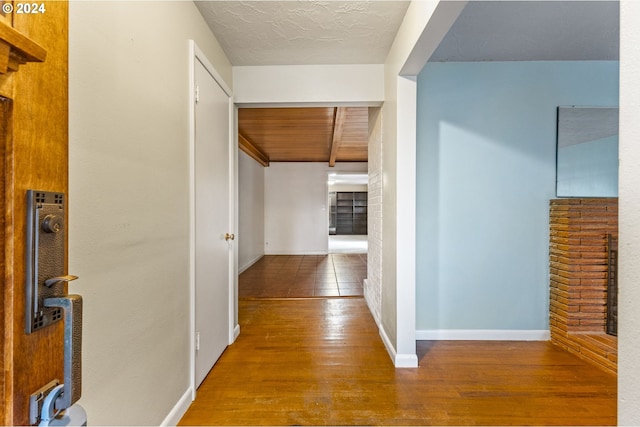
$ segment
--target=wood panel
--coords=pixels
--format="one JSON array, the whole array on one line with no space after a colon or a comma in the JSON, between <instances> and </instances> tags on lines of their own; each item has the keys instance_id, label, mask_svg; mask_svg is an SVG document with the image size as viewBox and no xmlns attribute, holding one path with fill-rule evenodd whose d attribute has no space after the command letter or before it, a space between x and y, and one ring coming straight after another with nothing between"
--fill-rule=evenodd
<instances>
[{"instance_id":1,"label":"wood panel","mask_svg":"<svg viewBox=\"0 0 640 427\"><path fill-rule=\"evenodd\" d=\"M48 54L44 63L28 63L10 77L0 81L1 94L13 96L11 119L5 148L4 163L4 227L6 234L3 240L5 259L3 298L4 308L4 389L2 421L7 425L28 425L28 395L54 379L62 379L63 331L61 322L29 335L25 334L24 313L26 189L35 189L68 193L67 163L68 119L67 75L68 37L67 3L63 1L44 2L46 12L38 14L13 14L14 29L44 48Z\"/></svg>"},{"instance_id":2,"label":"wood panel","mask_svg":"<svg viewBox=\"0 0 640 427\"><path fill-rule=\"evenodd\" d=\"M335 112L333 107L316 107L312 108L241 108L238 112L238 129L241 134L264 153L271 162L329 162L334 132L334 120ZM340 139L337 143L336 161L367 161L368 127L368 107L345 107L345 118Z\"/></svg>"},{"instance_id":3,"label":"wood panel","mask_svg":"<svg viewBox=\"0 0 640 427\"><path fill-rule=\"evenodd\" d=\"M329 166L334 167L337 157L338 151L341 145L343 132L347 115L345 107L336 107L334 110L334 115L333 128L332 141L330 149Z\"/></svg>"},{"instance_id":4,"label":"wood panel","mask_svg":"<svg viewBox=\"0 0 640 427\"><path fill-rule=\"evenodd\" d=\"M263 166L269 166L269 160L268 156L257 147L241 133L239 133L238 138L239 146L240 150L244 152Z\"/></svg>"},{"instance_id":5,"label":"wood panel","mask_svg":"<svg viewBox=\"0 0 640 427\"><path fill-rule=\"evenodd\" d=\"M423 341L418 343L419 369L395 369L380 338L378 329L362 297L346 299L242 300L238 303L242 334L224 353L198 391L197 398L178 425L616 425L616 377L600 370L548 342L517 342Z\"/></svg>"},{"instance_id":6,"label":"wood panel","mask_svg":"<svg viewBox=\"0 0 640 427\"><path fill-rule=\"evenodd\" d=\"M0 162L0 212L5 213L5 190L6 186L5 171L6 147L8 143L11 132L10 126L11 122L11 101L6 98L0 97L0 154L4 160ZM5 398L5 353L6 337L0 343L0 402L4 403L0 407L0 422L5 420L6 403L9 401ZM3 281L2 293L0 291L0 330L5 332L5 310L4 305L5 299L4 295L7 289L5 281ZM3 249L0 253L0 276L4 279L6 271L5 255L4 244ZM5 219L4 214L0 214L0 241L5 242Z\"/></svg>"},{"instance_id":7,"label":"wood panel","mask_svg":"<svg viewBox=\"0 0 640 427\"><path fill-rule=\"evenodd\" d=\"M4 22L0 24L0 74L17 71L19 66L28 62L41 62L45 60L46 56L46 51L43 47L9 25Z\"/></svg>"},{"instance_id":8,"label":"wood panel","mask_svg":"<svg viewBox=\"0 0 640 427\"><path fill-rule=\"evenodd\" d=\"M337 161L347 162L354 161L362 161L368 159L368 108L347 108L346 113L345 126L343 130L340 149L337 157Z\"/></svg>"}]
</instances>

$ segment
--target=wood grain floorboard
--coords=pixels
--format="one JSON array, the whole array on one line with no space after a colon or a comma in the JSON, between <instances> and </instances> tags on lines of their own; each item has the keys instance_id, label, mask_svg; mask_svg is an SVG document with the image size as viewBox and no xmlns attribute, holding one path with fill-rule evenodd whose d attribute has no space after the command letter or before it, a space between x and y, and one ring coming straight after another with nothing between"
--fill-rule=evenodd
<instances>
[{"instance_id":1,"label":"wood grain floorboard","mask_svg":"<svg viewBox=\"0 0 640 427\"><path fill-rule=\"evenodd\" d=\"M588 364L548 342L507 342L421 341L418 345L419 369L395 369L381 341L377 327L362 298L333 299L265 299L239 300L241 335L223 354L197 392L197 398L178 425L616 425L617 378Z\"/></svg>"}]
</instances>

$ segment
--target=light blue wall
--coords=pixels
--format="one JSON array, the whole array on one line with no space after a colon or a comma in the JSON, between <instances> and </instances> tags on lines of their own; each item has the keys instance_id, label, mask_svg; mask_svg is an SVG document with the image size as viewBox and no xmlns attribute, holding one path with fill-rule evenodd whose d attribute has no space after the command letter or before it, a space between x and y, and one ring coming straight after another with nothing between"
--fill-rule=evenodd
<instances>
[{"instance_id":1,"label":"light blue wall","mask_svg":"<svg viewBox=\"0 0 640 427\"><path fill-rule=\"evenodd\" d=\"M417 212L417 329L504 329L537 330L548 328L548 211L549 199L555 197L556 128L557 106L562 105L616 106L618 102L618 62L477 62L473 63L428 63L418 77Z\"/></svg>"}]
</instances>

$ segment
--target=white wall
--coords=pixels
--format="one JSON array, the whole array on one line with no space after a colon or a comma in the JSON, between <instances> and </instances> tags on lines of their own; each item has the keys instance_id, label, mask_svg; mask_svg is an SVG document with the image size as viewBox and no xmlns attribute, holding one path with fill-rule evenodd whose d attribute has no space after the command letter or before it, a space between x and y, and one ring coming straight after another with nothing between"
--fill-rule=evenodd
<instances>
[{"instance_id":1,"label":"white wall","mask_svg":"<svg viewBox=\"0 0 640 427\"><path fill-rule=\"evenodd\" d=\"M265 170L265 202L264 216L265 220L264 247L264 254L327 254L328 248L328 172L366 172L368 163L338 163L333 169L326 163L284 163L272 162Z\"/></svg>"},{"instance_id":2,"label":"white wall","mask_svg":"<svg viewBox=\"0 0 640 427\"><path fill-rule=\"evenodd\" d=\"M331 184L327 187L329 192L368 192L368 186L365 184L361 185L355 184L351 185L347 184Z\"/></svg>"},{"instance_id":3,"label":"white wall","mask_svg":"<svg viewBox=\"0 0 640 427\"><path fill-rule=\"evenodd\" d=\"M181 399L190 398L189 297L189 39L194 39L230 87L232 75L230 64L193 3L189 2L78 2L70 2L70 104L70 195L69 270L81 277L70 289L84 297L83 396L80 402L87 410L91 425L159 425Z\"/></svg>"},{"instance_id":4,"label":"white wall","mask_svg":"<svg viewBox=\"0 0 640 427\"><path fill-rule=\"evenodd\" d=\"M640 425L640 371L639 367L640 341L640 315L638 309L640 305L640 228L640 176L637 169L640 162L640 123L637 119L640 115L640 87L637 82L640 71L640 2L633 0L621 0L620 5L621 26L620 33L620 128L619 225L619 319L618 420L619 425Z\"/></svg>"},{"instance_id":5,"label":"white wall","mask_svg":"<svg viewBox=\"0 0 640 427\"><path fill-rule=\"evenodd\" d=\"M315 104L324 105L379 105L384 99L383 73L384 67L378 63L373 65L320 65L280 66L239 66L233 68L235 86L234 91L235 102L239 104L258 104L267 103L304 104L308 106Z\"/></svg>"},{"instance_id":6,"label":"white wall","mask_svg":"<svg viewBox=\"0 0 640 427\"><path fill-rule=\"evenodd\" d=\"M264 207L265 177L265 168L243 152L239 152L238 163L239 211L238 248L238 268L240 273L247 269L264 255L264 223L265 211Z\"/></svg>"}]
</instances>

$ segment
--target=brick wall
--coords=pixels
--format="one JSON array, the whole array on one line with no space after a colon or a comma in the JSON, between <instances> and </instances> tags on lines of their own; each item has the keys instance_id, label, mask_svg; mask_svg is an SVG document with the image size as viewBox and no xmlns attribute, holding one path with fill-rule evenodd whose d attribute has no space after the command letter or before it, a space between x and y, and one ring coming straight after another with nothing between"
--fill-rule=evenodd
<instances>
[{"instance_id":1,"label":"brick wall","mask_svg":"<svg viewBox=\"0 0 640 427\"><path fill-rule=\"evenodd\" d=\"M369 178L368 189L368 236L367 279L364 288L364 295L373 316L378 324L381 320L382 254L382 156L381 108L369 108L369 137L368 160L368 174Z\"/></svg>"},{"instance_id":2,"label":"brick wall","mask_svg":"<svg viewBox=\"0 0 640 427\"><path fill-rule=\"evenodd\" d=\"M618 198L573 198L551 200L550 205L550 329L552 342L609 372L617 373L617 337L605 334L607 267L608 258L607 235L618 236Z\"/></svg>"}]
</instances>

